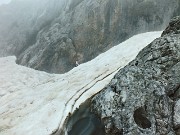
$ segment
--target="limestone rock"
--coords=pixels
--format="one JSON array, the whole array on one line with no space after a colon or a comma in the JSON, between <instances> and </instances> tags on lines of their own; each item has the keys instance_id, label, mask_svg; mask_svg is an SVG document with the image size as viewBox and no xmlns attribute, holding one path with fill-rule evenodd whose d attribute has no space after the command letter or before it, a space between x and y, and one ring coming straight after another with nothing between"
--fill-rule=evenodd
<instances>
[{"instance_id":1,"label":"limestone rock","mask_svg":"<svg viewBox=\"0 0 180 135\"><path fill-rule=\"evenodd\" d=\"M165 30L164 32L163 30L162 36L166 35L164 34L168 34L172 33L176 34L180 33L180 16L176 16L178 17L173 18L170 23L169 25Z\"/></svg>"},{"instance_id":2,"label":"limestone rock","mask_svg":"<svg viewBox=\"0 0 180 135\"><path fill-rule=\"evenodd\" d=\"M180 134L180 100L178 100L175 105L174 110L174 124L173 122L175 130L177 135Z\"/></svg>"},{"instance_id":3,"label":"limestone rock","mask_svg":"<svg viewBox=\"0 0 180 135\"><path fill-rule=\"evenodd\" d=\"M129 135L163 135L161 134L172 135L179 134L179 111L180 71L180 33L179 28L180 26L179 19L175 21L171 22L169 27L165 30L161 37L155 40L141 51L135 59L131 62L124 68L119 71L114 77L108 86L91 100L91 106L92 112L99 116L105 127L105 131L107 135L114 135L118 134Z\"/></svg>"}]
</instances>

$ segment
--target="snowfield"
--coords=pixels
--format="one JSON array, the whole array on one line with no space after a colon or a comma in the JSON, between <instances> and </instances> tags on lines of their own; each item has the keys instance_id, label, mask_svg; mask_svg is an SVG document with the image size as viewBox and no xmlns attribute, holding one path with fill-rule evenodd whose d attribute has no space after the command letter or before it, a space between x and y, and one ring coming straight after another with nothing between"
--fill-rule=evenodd
<instances>
[{"instance_id":1,"label":"snowfield","mask_svg":"<svg viewBox=\"0 0 180 135\"><path fill-rule=\"evenodd\" d=\"M94 59L86 63L80 65L76 67L69 72L64 74L49 74L41 71L37 71L23 66L17 65L15 62L16 58L13 56L8 57L0 58L0 135L49 135L62 128L64 122L69 113L73 113L76 108L78 108L81 103L104 88L110 81L117 72L117 71L125 66L136 57L139 51L161 35L161 32L150 32L142 34L136 35L122 43L112 48L108 51L100 55Z\"/></svg>"}]
</instances>

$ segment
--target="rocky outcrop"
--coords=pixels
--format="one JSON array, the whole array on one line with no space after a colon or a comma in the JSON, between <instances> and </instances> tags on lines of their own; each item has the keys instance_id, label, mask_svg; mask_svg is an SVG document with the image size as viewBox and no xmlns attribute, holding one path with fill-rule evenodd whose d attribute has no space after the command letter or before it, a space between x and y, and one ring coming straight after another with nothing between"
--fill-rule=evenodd
<instances>
[{"instance_id":1,"label":"rocky outcrop","mask_svg":"<svg viewBox=\"0 0 180 135\"><path fill-rule=\"evenodd\" d=\"M176 34L180 33L180 17L178 16L174 18L173 18L169 24L169 25L165 30L164 32L163 30L162 36L166 35L167 34Z\"/></svg>"},{"instance_id":2,"label":"rocky outcrop","mask_svg":"<svg viewBox=\"0 0 180 135\"><path fill-rule=\"evenodd\" d=\"M105 134L110 135L160 135L164 134L169 135L180 135L180 30L179 32L180 24L180 17L175 17L169 25L167 29L163 32L162 36L154 41L142 50L135 59L131 62L124 68L119 71L113 78L108 86L98 94L91 99L91 111L98 116L101 121L104 125L105 129Z\"/></svg>"},{"instance_id":3,"label":"rocky outcrop","mask_svg":"<svg viewBox=\"0 0 180 135\"><path fill-rule=\"evenodd\" d=\"M171 17L180 13L180 4L179 0L124 0L67 0L46 0L42 1L38 0L35 1L29 0L23 2L26 6L22 7L22 1L18 0L16 4L10 4L0 9L1 11L0 16L2 24L0 27L0 54L3 55L15 54L18 58L17 63L36 69L56 73L63 73L72 69L75 65L75 61L83 63L92 59L101 53L107 50L118 43L119 43L136 34L149 31L160 30L166 27ZM29 10L20 13L27 5Z\"/></svg>"}]
</instances>

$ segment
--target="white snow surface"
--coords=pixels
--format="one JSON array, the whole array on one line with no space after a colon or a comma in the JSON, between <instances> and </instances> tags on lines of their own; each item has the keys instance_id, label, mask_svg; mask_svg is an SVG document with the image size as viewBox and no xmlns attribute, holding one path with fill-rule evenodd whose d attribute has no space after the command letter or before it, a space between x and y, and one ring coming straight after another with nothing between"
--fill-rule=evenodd
<instances>
[{"instance_id":1,"label":"white snow surface","mask_svg":"<svg viewBox=\"0 0 180 135\"><path fill-rule=\"evenodd\" d=\"M94 59L86 63L80 65L76 67L67 73L63 74L49 74L41 71L37 71L23 66L17 65L15 62L16 58L12 56L0 58L0 135L49 135L58 130L62 128L65 120L69 113L73 113L76 108L87 99L101 90L106 86L117 72L117 71L125 66L137 56L138 52L146 46L156 38L160 36L161 32L149 32L147 33L139 34L112 48L106 52L100 55Z\"/></svg>"}]
</instances>

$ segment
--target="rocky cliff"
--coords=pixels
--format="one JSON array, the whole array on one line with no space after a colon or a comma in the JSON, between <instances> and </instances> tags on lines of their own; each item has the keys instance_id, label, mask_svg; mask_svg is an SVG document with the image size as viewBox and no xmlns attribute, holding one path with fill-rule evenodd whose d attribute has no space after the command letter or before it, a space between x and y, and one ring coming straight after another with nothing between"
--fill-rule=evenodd
<instances>
[{"instance_id":1,"label":"rocky cliff","mask_svg":"<svg viewBox=\"0 0 180 135\"><path fill-rule=\"evenodd\" d=\"M148 31L161 30L167 25L171 17L180 13L180 0L174 0L118 0L67 0L69 1L61 0L37 0L33 1L29 0L24 1L20 0L14 0L11 4L2 6L0 8L0 52L1 56L10 55L14 54L18 57L17 63L40 70L56 73L63 73L72 69L75 65L75 61L82 63L92 59L101 53L107 50L116 44L119 43L136 34Z\"/></svg>"},{"instance_id":2,"label":"rocky cliff","mask_svg":"<svg viewBox=\"0 0 180 135\"><path fill-rule=\"evenodd\" d=\"M167 28L163 33L161 37L157 39L150 44L141 51L136 58L136 59L131 62L124 68L119 71L114 77L108 86L102 91L91 99L90 103L91 107L90 110L99 117L100 122L104 125L104 134L111 135L170 135L180 135L180 17L177 17L172 20ZM73 127L70 131L73 132Z\"/></svg>"}]
</instances>

